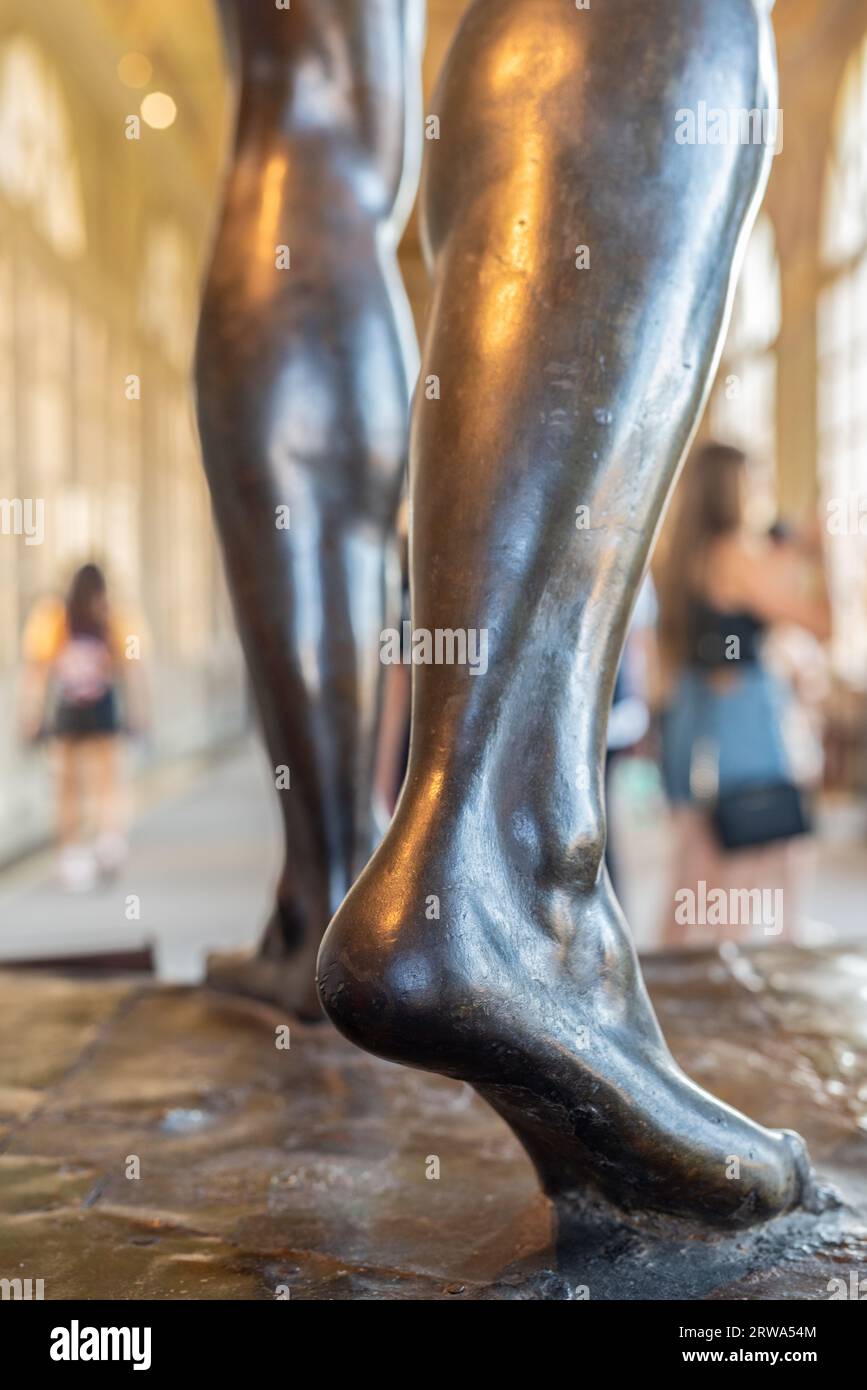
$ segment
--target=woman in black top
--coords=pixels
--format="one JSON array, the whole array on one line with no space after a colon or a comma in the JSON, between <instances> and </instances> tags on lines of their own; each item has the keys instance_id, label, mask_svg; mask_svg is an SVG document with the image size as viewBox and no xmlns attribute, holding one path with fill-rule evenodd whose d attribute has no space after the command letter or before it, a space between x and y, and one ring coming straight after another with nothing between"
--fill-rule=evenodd
<instances>
[{"instance_id":1,"label":"woman in black top","mask_svg":"<svg viewBox=\"0 0 867 1390\"><path fill-rule=\"evenodd\" d=\"M782 729L790 692L764 661L765 636L774 624L796 625L824 641L830 633L830 611L818 537L799 538L761 533L750 525L744 506L747 478L746 457L740 450L716 443L699 448L687 465L680 506L660 590L660 650L669 693L663 720L663 774L673 811L675 838L672 897L666 901L663 934L667 945L746 937L756 925L779 939L795 921L790 841L725 852L709 811L719 798L751 788L783 786L792 781L792 768ZM744 909L764 902L759 920L743 922ZM726 897L709 897L720 888ZM754 893L765 889L762 901Z\"/></svg>"}]
</instances>

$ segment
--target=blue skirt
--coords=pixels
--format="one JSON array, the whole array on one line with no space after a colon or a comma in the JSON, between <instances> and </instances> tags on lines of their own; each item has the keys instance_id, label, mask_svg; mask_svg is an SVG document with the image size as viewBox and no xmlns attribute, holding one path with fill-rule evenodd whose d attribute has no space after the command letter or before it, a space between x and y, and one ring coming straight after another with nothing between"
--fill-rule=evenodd
<instances>
[{"instance_id":1,"label":"blue skirt","mask_svg":"<svg viewBox=\"0 0 867 1390\"><path fill-rule=\"evenodd\" d=\"M682 674L670 703L662 718L662 772L667 795L673 803L693 801L690 780L695 745L699 742L713 750L718 759L718 789L720 794L754 784L791 780L790 762L783 738L783 718L789 697L787 687L758 662L749 662L737 670L723 688L717 688L701 671L691 668Z\"/></svg>"}]
</instances>

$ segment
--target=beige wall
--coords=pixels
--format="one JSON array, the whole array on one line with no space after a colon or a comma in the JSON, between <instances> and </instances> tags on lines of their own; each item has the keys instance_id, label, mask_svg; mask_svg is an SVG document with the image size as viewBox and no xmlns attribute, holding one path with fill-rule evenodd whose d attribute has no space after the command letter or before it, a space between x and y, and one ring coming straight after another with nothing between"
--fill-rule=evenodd
<instances>
[{"instance_id":1,"label":"beige wall","mask_svg":"<svg viewBox=\"0 0 867 1390\"><path fill-rule=\"evenodd\" d=\"M17 140L33 139L33 187L0 176L0 280L7 280L0 316L0 496L44 500L45 540L29 547L21 537L0 534L0 860L42 837L50 814L44 765L17 744L15 710L20 632L33 599L64 586L72 568L86 558L102 559L121 605L150 633L149 662L154 708L152 757L168 758L208 746L242 727L246 705L242 667L227 604L195 434L189 367L201 267L206 254L226 133L229 95L209 0L44 1L4 0L0 16L0 75L10 52L37 74L49 97L36 91L35 108L50 127L55 153L38 130ZM142 94L119 81L117 62L129 50L147 51L155 70L147 88L168 91L178 102L177 122L164 132L141 126L141 140L126 139L125 119L138 111ZM85 245L71 248L63 224L51 231L51 216L79 201ZM26 118L26 81L14 94L12 120ZM127 378L140 377L140 399L129 399Z\"/></svg>"}]
</instances>

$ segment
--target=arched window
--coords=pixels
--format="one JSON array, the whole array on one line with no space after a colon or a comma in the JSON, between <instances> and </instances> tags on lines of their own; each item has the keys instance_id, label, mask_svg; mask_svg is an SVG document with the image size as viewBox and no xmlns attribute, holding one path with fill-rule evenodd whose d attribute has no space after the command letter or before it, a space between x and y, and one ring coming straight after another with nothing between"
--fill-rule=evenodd
<instances>
[{"instance_id":1,"label":"arched window","mask_svg":"<svg viewBox=\"0 0 867 1390\"><path fill-rule=\"evenodd\" d=\"M0 41L0 213L5 228L10 211L26 221L28 235L5 238L0 260L0 495L59 499L74 459L73 336L76 314L75 296L64 265L86 253L86 236L78 163L64 93L55 69L36 41L22 33ZM46 510L46 527L51 543L28 551L26 564L14 561L8 546L0 563L0 586L3 590L0 671L15 659L20 613L35 593L56 585L59 538L71 539L75 531L70 512L59 525L60 506Z\"/></svg>"},{"instance_id":2,"label":"arched window","mask_svg":"<svg viewBox=\"0 0 867 1390\"><path fill-rule=\"evenodd\" d=\"M858 688L867 685L867 39L847 64L838 97L824 193L821 248L822 282L818 308L817 338L818 440L820 478L827 509L829 535L826 549L834 613L833 664L839 674Z\"/></svg>"},{"instance_id":3,"label":"arched window","mask_svg":"<svg viewBox=\"0 0 867 1390\"><path fill-rule=\"evenodd\" d=\"M781 320L780 276L773 225L767 214L759 215L746 249L720 368L709 411L709 422L713 436L722 442L736 444L746 451L754 471L752 494L759 524L770 525L775 515L776 450L776 346Z\"/></svg>"},{"instance_id":4,"label":"arched window","mask_svg":"<svg viewBox=\"0 0 867 1390\"><path fill-rule=\"evenodd\" d=\"M74 156L67 112L60 83L34 42L25 36L15 36L0 49L0 192L13 206L28 207L36 229L58 255L69 259L81 255L85 248L85 228L77 162Z\"/></svg>"}]
</instances>

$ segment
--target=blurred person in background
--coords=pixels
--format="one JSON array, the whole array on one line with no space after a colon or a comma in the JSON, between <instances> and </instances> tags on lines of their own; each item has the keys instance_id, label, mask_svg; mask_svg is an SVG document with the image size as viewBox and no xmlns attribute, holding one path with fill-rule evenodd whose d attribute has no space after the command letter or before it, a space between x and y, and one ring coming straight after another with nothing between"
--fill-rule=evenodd
<instances>
[{"instance_id":1,"label":"blurred person in background","mask_svg":"<svg viewBox=\"0 0 867 1390\"><path fill-rule=\"evenodd\" d=\"M619 892L622 885L619 844L620 827L610 809L616 803L613 794L614 779L623 760L641 748L651 728L653 703L658 684L658 662L656 632L658 617L658 604L652 576L647 572L640 588L630 622L616 679L607 731L606 770L606 803L609 809L605 854L606 865L614 890Z\"/></svg>"},{"instance_id":2,"label":"blurred person in background","mask_svg":"<svg viewBox=\"0 0 867 1390\"><path fill-rule=\"evenodd\" d=\"M831 618L818 524L801 536L779 527L763 534L749 524L747 458L738 448L712 442L699 447L687 464L668 559L660 585L660 650L664 687L662 722L662 771L674 817L673 889L667 901L662 931L663 944L678 946L704 938L744 939L758 923L736 920L737 912L692 922L674 909L684 890L691 890L694 903L705 903L712 890L722 889L730 904L755 890L778 890L784 918L763 924L778 940L792 935L796 919L796 867L792 850L796 838L810 831L809 814L803 795L803 750L787 738L796 704L790 682L767 661L771 631L797 628L821 642L829 638Z\"/></svg>"},{"instance_id":3,"label":"blurred person in background","mask_svg":"<svg viewBox=\"0 0 867 1390\"><path fill-rule=\"evenodd\" d=\"M98 566L88 562L74 574L65 601L52 596L36 603L26 623L23 641L24 666L21 709L22 735L28 742L53 737L56 751L57 824L60 880L69 891L87 891L102 877L118 871L126 855L125 814L119 743L121 731L143 728L144 704L140 656L141 626L131 633L109 601L105 577ZM88 837L87 808L90 799L93 809L92 836Z\"/></svg>"}]
</instances>

